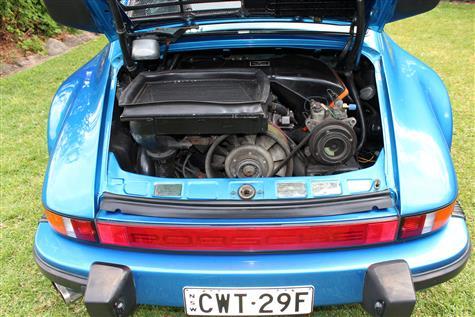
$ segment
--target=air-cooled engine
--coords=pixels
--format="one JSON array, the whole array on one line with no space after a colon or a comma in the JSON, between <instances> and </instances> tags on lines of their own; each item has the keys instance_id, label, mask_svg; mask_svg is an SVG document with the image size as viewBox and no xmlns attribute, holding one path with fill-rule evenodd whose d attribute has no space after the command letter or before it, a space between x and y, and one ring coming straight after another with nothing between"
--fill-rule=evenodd
<instances>
[{"instance_id":1,"label":"air-cooled engine","mask_svg":"<svg viewBox=\"0 0 475 317\"><path fill-rule=\"evenodd\" d=\"M334 70L318 59L306 56L290 55L259 55L199 56L182 56L175 69L142 72L130 82L120 95L119 104L121 111L120 120L128 126L133 139L138 146L136 164L139 173L163 177L198 178L249 178L302 175L316 175L357 169L358 165L355 159L357 145L356 118L348 113L354 113L355 107L348 99L348 89Z\"/></svg>"}]
</instances>

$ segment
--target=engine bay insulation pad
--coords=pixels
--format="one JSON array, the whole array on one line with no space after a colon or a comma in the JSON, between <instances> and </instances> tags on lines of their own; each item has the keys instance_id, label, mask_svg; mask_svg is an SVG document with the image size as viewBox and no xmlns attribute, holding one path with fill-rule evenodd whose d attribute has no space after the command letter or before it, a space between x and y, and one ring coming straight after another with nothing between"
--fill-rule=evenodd
<instances>
[{"instance_id":1,"label":"engine bay insulation pad","mask_svg":"<svg viewBox=\"0 0 475 317\"><path fill-rule=\"evenodd\" d=\"M121 117L122 121L145 121L140 128L142 134L144 129L156 134L203 134L258 133L267 131L267 108L271 100L270 83L268 78L262 71L254 69L220 69L218 70L184 70L142 73L138 75L124 91L119 100L119 105L124 108Z\"/></svg>"}]
</instances>

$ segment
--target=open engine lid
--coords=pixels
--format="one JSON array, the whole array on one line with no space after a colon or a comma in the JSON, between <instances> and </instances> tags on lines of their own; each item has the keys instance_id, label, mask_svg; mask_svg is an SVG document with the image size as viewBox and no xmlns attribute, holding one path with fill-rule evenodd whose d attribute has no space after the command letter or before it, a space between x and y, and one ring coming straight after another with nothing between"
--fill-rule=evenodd
<instances>
[{"instance_id":1,"label":"open engine lid","mask_svg":"<svg viewBox=\"0 0 475 317\"><path fill-rule=\"evenodd\" d=\"M380 31L386 23L412 16L431 10L438 4L440 0L301 0L297 1L279 0L44 0L51 16L58 22L72 27L106 34L110 40L117 38L117 32L114 26L113 11L110 6L118 5L128 30L135 31L145 28L167 25L190 25L205 20L218 22L224 18L228 21L252 18L295 18L299 21L306 20L320 22L330 20L350 23L357 15L358 3L364 3L366 22L365 26Z\"/></svg>"}]
</instances>

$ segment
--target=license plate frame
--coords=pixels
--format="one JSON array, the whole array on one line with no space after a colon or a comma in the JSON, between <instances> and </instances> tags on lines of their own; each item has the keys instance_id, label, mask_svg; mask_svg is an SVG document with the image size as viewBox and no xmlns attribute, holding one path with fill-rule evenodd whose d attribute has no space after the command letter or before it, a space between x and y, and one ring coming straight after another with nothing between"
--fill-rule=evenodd
<instances>
[{"instance_id":1,"label":"license plate frame","mask_svg":"<svg viewBox=\"0 0 475 317\"><path fill-rule=\"evenodd\" d=\"M284 316L305 315L313 312L314 305L315 287L311 285L306 285L302 286L255 287L201 287L187 286L183 288L183 294L184 310L187 316ZM219 303L224 304L219 307ZM280 310L285 306L285 310Z\"/></svg>"}]
</instances>

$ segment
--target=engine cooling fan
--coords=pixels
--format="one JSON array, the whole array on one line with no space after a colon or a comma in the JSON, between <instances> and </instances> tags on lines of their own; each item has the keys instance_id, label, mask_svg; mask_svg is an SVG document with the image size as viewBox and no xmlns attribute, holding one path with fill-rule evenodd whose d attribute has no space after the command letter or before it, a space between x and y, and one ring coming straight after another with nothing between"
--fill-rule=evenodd
<instances>
[{"instance_id":1,"label":"engine cooling fan","mask_svg":"<svg viewBox=\"0 0 475 317\"><path fill-rule=\"evenodd\" d=\"M290 149L286 138L281 131L273 126L269 125L268 131L264 133L251 135L223 135L217 138L208 151L206 158L206 174L208 178L252 178L269 177L272 173L275 167L290 154ZM293 162L292 160L275 175L280 176L291 176L293 169Z\"/></svg>"}]
</instances>

